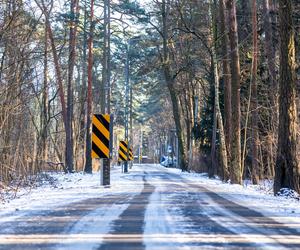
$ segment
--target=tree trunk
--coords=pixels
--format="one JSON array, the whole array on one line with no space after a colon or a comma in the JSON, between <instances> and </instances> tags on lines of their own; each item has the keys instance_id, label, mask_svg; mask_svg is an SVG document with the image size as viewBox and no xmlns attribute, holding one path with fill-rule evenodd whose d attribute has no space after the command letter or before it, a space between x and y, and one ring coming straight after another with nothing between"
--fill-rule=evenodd
<instances>
[{"instance_id":1,"label":"tree trunk","mask_svg":"<svg viewBox=\"0 0 300 250\"><path fill-rule=\"evenodd\" d=\"M214 102L213 119L213 125L212 134L211 151L210 157L211 159L211 165L209 169L208 170L208 174L209 178L213 178L215 171L216 173L217 166L216 157L217 159L216 150L216 141L217 135L216 137L217 131L217 121L216 104L216 96L214 96Z\"/></svg>"},{"instance_id":2,"label":"tree trunk","mask_svg":"<svg viewBox=\"0 0 300 250\"><path fill-rule=\"evenodd\" d=\"M179 164L183 172L188 170L186 150L185 151L184 144L183 131L181 123L180 113L178 101L175 88L175 80L171 73L170 64L169 52L168 43L169 38L168 35L167 10L166 5L166 1L164 0L162 2L162 11L163 35L163 69L165 78L170 95L172 104L173 114L175 122L177 136L178 136L179 157L180 161Z\"/></svg>"},{"instance_id":3,"label":"tree trunk","mask_svg":"<svg viewBox=\"0 0 300 250\"><path fill-rule=\"evenodd\" d=\"M108 18L108 6L107 0L104 0L104 24L103 45L104 43L103 48L102 69L102 79L100 89L100 105L101 113L105 113L106 105L106 99L107 83L108 75L107 77L108 65Z\"/></svg>"},{"instance_id":4,"label":"tree trunk","mask_svg":"<svg viewBox=\"0 0 300 250\"><path fill-rule=\"evenodd\" d=\"M67 125L67 111L65 99L64 95L63 82L59 60L59 59L56 48L52 30L51 25L49 19L49 13L45 5L41 5L38 1L35 1L45 16L45 23L47 27L47 31L49 38L51 46L53 57L55 69L56 77L57 79L58 91L60 98L62 110L63 121L65 129L66 131ZM65 172L69 172L65 165L63 167Z\"/></svg>"},{"instance_id":5,"label":"tree trunk","mask_svg":"<svg viewBox=\"0 0 300 250\"><path fill-rule=\"evenodd\" d=\"M222 34L221 39L222 40L221 45L221 53L223 70L224 92L224 125L225 137L227 152L228 163L230 163L231 150L232 128L232 118L231 95L231 85L230 68L228 50L229 44L228 31L226 27L226 21L225 4L225 0L220 0L219 3L220 28L220 33Z\"/></svg>"},{"instance_id":6,"label":"tree trunk","mask_svg":"<svg viewBox=\"0 0 300 250\"><path fill-rule=\"evenodd\" d=\"M263 17L264 15L263 23L265 35L265 54L267 59L268 69L270 77L270 84L271 88L277 88L275 61L275 50L273 40L273 33L271 21L270 10L270 6L269 1L271 0L263 0Z\"/></svg>"},{"instance_id":7,"label":"tree trunk","mask_svg":"<svg viewBox=\"0 0 300 250\"><path fill-rule=\"evenodd\" d=\"M71 19L70 23L69 40L69 51L68 70L67 93L67 110L66 143L66 152L65 150L66 158L66 166L69 173L74 171L74 166L73 158L74 154L73 149L74 145L73 132L73 119L74 113L73 115L74 86L74 82L73 77L76 53L76 41L77 25L75 19L78 13L78 0L71 0L70 7L70 11Z\"/></svg>"},{"instance_id":8,"label":"tree trunk","mask_svg":"<svg viewBox=\"0 0 300 250\"><path fill-rule=\"evenodd\" d=\"M251 132L252 136L251 140L252 150L252 180L254 184L258 184L260 177L260 173L258 157L258 143L259 139L258 132L258 112L257 107L258 109L257 96L257 72L258 50L258 46L257 23L257 7L256 0L252 0L252 22L253 44L253 48L251 76L251 86L252 90L251 99Z\"/></svg>"},{"instance_id":9,"label":"tree trunk","mask_svg":"<svg viewBox=\"0 0 300 250\"><path fill-rule=\"evenodd\" d=\"M221 168L223 176L223 180L227 181L229 178L228 163L226 146L224 130L222 117L220 108L219 91L219 74L217 58L216 44L217 40L216 19L217 5L215 4L213 5L211 0L211 12L212 20L211 18L212 24L211 23L212 31L212 61L214 80L214 91L215 95L214 102L214 118L213 137L212 144L215 144L216 138L216 130L218 125L219 130L220 146L220 158ZM215 145L212 151L212 156L216 158L215 150ZM213 157L211 161L215 161Z\"/></svg>"},{"instance_id":10,"label":"tree trunk","mask_svg":"<svg viewBox=\"0 0 300 250\"><path fill-rule=\"evenodd\" d=\"M276 49L273 40L273 36L274 34L272 26L271 11L272 9L270 5L270 0L263 0L263 26L265 34L264 45L266 60L268 68L269 76L269 85L270 93L269 98L271 107L269 116L270 120L269 131L270 135L268 151L268 161L270 165L268 169L274 169L276 155L271 153L274 146L277 146L273 142L276 138L276 134L278 130L278 86L276 72L276 65L275 67L276 60L275 53Z\"/></svg>"},{"instance_id":11,"label":"tree trunk","mask_svg":"<svg viewBox=\"0 0 300 250\"><path fill-rule=\"evenodd\" d=\"M111 92L111 51L111 24L110 26L111 21L111 17L110 0L106 0L107 2L107 94L106 98L107 106L107 113L110 114L110 110ZM131 101L132 99L132 87L131 89ZM132 104L131 107L132 109ZM131 112L132 114L132 111ZM132 121L131 122L132 124Z\"/></svg>"},{"instance_id":12,"label":"tree trunk","mask_svg":"<svg viewBox=\"0 0 300 250\"><path fill-rule=\"evenodd\" d=\"M279 0L279 16L280 48L280 69L279 92L279 119L278 142L277 156L275 169L274 194L277 194L281 188L290 188L300 193L299 181L300 171L299 160L297 157L297 121L296 98L296 74L295 69L296 65L295 60L295 37L292 16L292 4L291 0Z\"/></svg>"},{"instance_id":13,"label":"tree trunk","mask_svg":"<svg viewBox=\"0 0 300 250\"><path fill-rule=\"evenodd\" d=\"M239 59L238 36L237 28L236 7L236 0L228 0L226 4L228 10L229 16L229 27L230 29L229 34L230 44L231 52L230 50L231 66L231 81L232 99L231 103L232 107L232 145L231 152L232 150L231 160L230 175L232 183L241 184L242 180L241 171L241 150L240 119L241 115L240 106L240 64Z\"/></svg>"},{"instance_id":14,"label":"tree trunk","mask_svg":"<svg viewBox=\"0 0 300 250\"><path fill-rule=\"evenodd\" d=\"M80 125L79 136L80 142L85 140L86 136L86 109L87 87L87 57L88 27L88 13L87 0L85 0L84 3L84 9L83 40L83 51L81 60L82 76L82 84L80 90L80 95L79 99L80 105L80 113L78 118L78 122ZM86 150L86 143L82 143L81 147L82 151L83 152L87 151ZM83 167L85 164L86 159L84 154L82 156Z\"/></svg>"},{"instance_id":15,"label":"tree trunk","mask_svg":"<svg viewBox=\"0 0 300 250\"><path fill-rule=\"evenodd\" d=\"M86 129L86 160L85 167L84 171L87 173L92 173L92 157L91 159L92 152L91 131L91 126L92 104L92 94L93 62L93 46L94 24L94 0L91 0L90 21L90 35L88 43L88 79L87 100L87 108Z\"/></svg>"},{"instance_id":16,"label":"tree trunk","mask_svg":"<svg viewBox=\"0 0 300 250\"><path fill-rule=\"evenodd\" d=\"M41 154L38 156L41 156L43 161L43 162L47 161L48 150L47 146L48 130L48 39L47 26L45 25L45 38L44 45L45 43L44 54L44 77L43 88L42 107L42 111L41 118L42 116L41 122L42 126L41 127L42 132L41 135L41 142L42 146L40 150Z\"/></svg>"},{"instance_id":17,"label":"tree trunk","mask_svg":"<svg viewBox=\"0 0 300 250\"><path fill-rule=\"evenodd\" d=\"M52 30L48 17L46 17L47 28L49 39L50 39L51 47L53 55L54 62L56 75L57 79L58 89L61 102L63 118L65 129L67 125L67 112L64 94L63 83L61 71L61 67L60 67L58 55L57 53L55 44Z\"/></svg>"}]
</instances>

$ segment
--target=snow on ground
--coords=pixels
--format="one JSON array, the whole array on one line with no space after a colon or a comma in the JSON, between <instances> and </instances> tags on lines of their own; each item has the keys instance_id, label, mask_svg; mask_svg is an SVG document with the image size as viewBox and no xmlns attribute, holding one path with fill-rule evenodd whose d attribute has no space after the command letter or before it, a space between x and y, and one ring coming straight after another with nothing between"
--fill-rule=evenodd
<instances>
[{"instance_id":1,"label":"snow on ground","mask_svg":"<svg viewBox=\"0 0 300 250\"><path fill-rule=\"evenodd\" d=\"M91 174L79 173L70 174L58 173L47 173L56 181L46 182L41 186L32 189L24 188L20 188L14 199L10 199L0 203L0 222L10 221L13 216L18 217L23 215L22 211L30 210L35 211L42 210L46 208L50 209L59 206L90 198L100 197L111 193L116 194L124 193L125 192L130 193L130 191L139 192L143 187L143 183L142 179L131 183L127 180L121 172L120 167L113 167L111 171L111 184L110 188L106 188L100 185L100 174L98 173ZM134 175L136 171L131 169L131 175ZM12 197L12 195L7 195L7 197Z\"/></svg>"},{"instance_id":2,"label":"snow on ground","mask_svg":"<svg viewBox=\"0 0 300 250\"><path fill-rule=\"evenodd\" d=\"M0 222L6 219L2 215L15 211L23 210L27 208L34 207L37 209L45 207L61 205L80 200L90 198L95 196L95 190L100 195L112 193L116 194L128 191L132 188L136 190L136 181L132 182L128 181L121 172L120 168L114 167L111 172L111 188L105 188L100 185L100 177L99 173L90 174L78 173L73 174L55 173L49 174L57 181L53 182L47 182L43 185L34 189L21 188L17 194L15 199L0 203ZM192 184L200 184L212 191L217 193L227 199L232 200L253 209L255 209L269 217L289 216L300 217L300 201L295 199L283 197L275 197L272 192L272 184L269 180L257 185L252 185L247 181L242 185L234 185L223 182L217 179L209 179L206 174L188 173L183 172L179 169L170 168L166 168L159 165L153 165L157 171L165 171L178 174ZM131 175L142 170L136 166L130 172ZM139 189L142 190L142 181L141 179ZM131 188L130 183L133 185Z\"/></svg>"},{"instance_id":3,"label":"snow on ground","mask_svg":"<svg viewBox=\"0 0 300 250\"><path fill-rule=\"evenodd\" d=\"M145 213L144 240L147 249L155 249L162 242L171 248L175 241L182 250L185 243L191 241L216 241L215 237L197 233L189 229L189 219L184 217L181 213L180 206L172 206L172 201L177 199L176 189L168 190L168 179L160 179L160 172L167 172L178 175L184 179L186 183L178 183L178 193L183 197L193 199L185 190L187 183L195 186L199 185L219 195L228 200L249 208L287 225L291 228L300 223L300 201L295 199L283 197L273 197L271 183L266 181L259 185L252 185L248 182L244 182L244 185L232 185L216 179L209 179L206 174L184 173L179 169L167 168L157 165L148 166L145 170L142 166L135 165L128 175L121 173L120 167L113 167L111 171L111 185L109 189L100 186L100 174L96 173L92 175L81 173L72 174L54 173L49 174L55 182L47 182L43 185L31 190L20 189L16 199L0 204L0 223L26 215L26 210L35 211L52 208L91 198L97 198L113 194L123 194L132 197L142 191L144 187L143 175L145 171L150 173L145 175L148 184L155 186L154 192L150 195L148 204ZM72 241L80 235L85 241L85 249L92 249L97 244L101 243L104 237L111 229L110 222L115 221L128 206L128 201L114 204L106 209L98 208L82 216L71 228L67 228L62 239L65 244ZM200 200L205 200L214 207L215 211L205 210L205 215L213 221L220 222L221 218L214 218L215 212L218 212L243 223L250 231L252 226L251 221L232 213L216 203L206 193L199 194ZM233 228L230 221L223 220L223 224L228 228ZM232 232L238 234L247 234L247 230ZM253 237L251 241L255 241L256 236L252 234L246 238ZM66 245L62 244L58 247L64 249ZM265 237L263 242L268 242L269 238ZM71 249L77 249L75 244ZM217 238L222 241L222 236ZM190 187L196 191L196 187ZM102 218L108 218L105 222ZM262 231L260 237L264 237Z\"/></svg>"}]
</instances>

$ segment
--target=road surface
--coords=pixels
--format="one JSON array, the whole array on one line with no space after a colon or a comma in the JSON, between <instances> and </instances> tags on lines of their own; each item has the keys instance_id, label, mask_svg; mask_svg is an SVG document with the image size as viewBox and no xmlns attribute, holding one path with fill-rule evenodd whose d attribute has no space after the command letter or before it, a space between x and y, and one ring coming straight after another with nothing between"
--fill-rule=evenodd
<instances>
[{"instance_id":1,"label":"road surface","mask_svg":"<svg viewBox=\"0 0 300 250\"><path fill-rule=\"evenodd\" d=\"M257 210L253 210L230 199L225 198L209 189L201 184L191 183L183 177L164 168L151 165L134 166L135 170L121 177L131 185L142 184L142 188L136 192L126 190L125 184L123 194L108 193L101 196L95 187L95 197L78 201L65 205L49 209L45 208L40 210L22 211L22 216L10 217L0 225L0 249L85 249L112 250L175 249L300 249L300 227L299 223L290 224L282 223L276 219L266 217Z\"/></svg>"}]
</instances>

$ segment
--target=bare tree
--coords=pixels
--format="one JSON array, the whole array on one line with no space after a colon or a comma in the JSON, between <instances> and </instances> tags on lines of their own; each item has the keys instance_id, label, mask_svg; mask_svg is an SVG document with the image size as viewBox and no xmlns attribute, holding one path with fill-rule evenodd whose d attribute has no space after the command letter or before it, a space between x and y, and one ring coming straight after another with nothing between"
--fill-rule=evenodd
<instances>
[{"instance_id":1,"label":"bare tree","mask_svg":"<svg viewBox=\"0 0 300 250\"><path fill-rule=\"evenodd\" d=\"M216 24L217 25L216 19L217 5L211 2L211 16L212 38L213 36L212 43L212 60L214 76L214 91L215 95L214 100L214 123L212 144L212 151L211 155L213 159L212 158L212 162L214 162L216 157L215 151L215 147L216 135L216 131L217 127L219 128L220 146L220 159L223 178L225 181L229 180L228 162L225 138L224 128L223 124L223 120L220 108L219 87L219 73L216 48L217 36ZM210 172L210 178L212 175Z\"/></svg>"},{"instance_id":2,"label":"bare tree","mask_svg":"<svg viewBox=\"0 0 300 250\"><path fill-rule=\"evenodd\" d=\"M258 130L258 112L257 89L257 79L258 49L258 45L257 22L257 7L256 0L252 0L252 22L253 44L253 48L251 76L251 128L252 160L252 179L254 184L258 184L260 177L260 173L258 157L258 145L259 141Z\"/></svg>"},{"instance_id":3,"label":"bare tree","mask_svg":"<svg viewBox=\"0 0 300 250\"><path fill-rule=\"evenodd\" d=\"M226 142L228 163L230 163L231 150L232 130L232 117L231 94L231 88L230 67L228 51L229 44L228 31L226 25L226 17L227 17L225 9L225 0L219 0L219 9L220 23L221 41L222 39L221 46L221 53L223 70L224 92L224 129L226 138Z\"/></svg>"},{"instance_id":4,"label":"bare tree","mask_svg":"<svg viewBox=\"0 0 300 250\"><path fill-rule=\"evenodd\" d=\"M90 173L92 172L92 154L91 133L91 126L92 104L92 92L93 70L93 48L94 26L94 0L91 0L90 5L91 3L90 16L90 34L88 42L88 78L87 99L87 110L86 114L87 116L86 121L87 119L86 126L86 155L85 172Z\"/></svg>"},{"instance_id":5,"label":"bare tree","mask_svg":"<svg viewBox=\"0 0 300 250\"><path fill-rule=\"evenodd\" d=\"M165 0L162 0L162 8L161 12L163 29L162 28L163 44L163 54L162 61L164 74L165 78L170 94L172 103L174 120L175 120L176 130L178 138L178 144L180 155L180 166L183 171L188 171L186 150L184 148L183 130L182 129L180 113L178 102L178 99L175 88L175 78L176 76L172 74L170 66L170 57L168 44L169 40L169 34L167 4Z\"/></svg>"}]
</instances>

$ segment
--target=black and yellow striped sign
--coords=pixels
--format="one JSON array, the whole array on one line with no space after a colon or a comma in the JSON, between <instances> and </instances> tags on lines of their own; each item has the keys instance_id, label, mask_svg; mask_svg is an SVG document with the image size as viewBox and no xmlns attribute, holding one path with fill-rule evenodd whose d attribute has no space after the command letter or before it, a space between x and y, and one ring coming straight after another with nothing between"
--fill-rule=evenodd
<instances>
[{"instance_id":1,"label":"black and yellow striped sign","mask_svg":"<svg viewBox=\"0 0 300 250\"><path fill-rule=\"evenodd\" d=\"M121 161L128 161L127 158L127 149L128 145L127 141L120 141L118 155L118 160Z\"/></svg>"},{"instance_id":2,"label":"black and yellow striped sign","mask_svg":"<svg viewBox=\"0 0 300 250\"><path fill-rule=\"evenodd\" d=\"M129 160L132 161L134 160L134 157L132 148L130 148L129 151Z\"/></svg>"},{"instance_id":3,"label":"black and yellow striped sign","mask_svg":"<svg viewBox=\"0 0 300 250\"><path fill-rule=\"evenodd\" d=\"M93 115L92 124L92 158L102 158L109 159L110 157L110 115L108 114L95 114Z\"/></svg>"},{"instance_id":4,"label":"black and yellow striped sign","mask_svg":"<svg viewBox=\"0 0 300 250\"><path fill-rule=\"evenodd\" d=\"M132 148L129 148L129 150L128 154L126 153L128 148L128 143L125 141L120 141L118 155L118 161L133 161L134 159L133 151Z\"/></svg>"}]
</instances>

